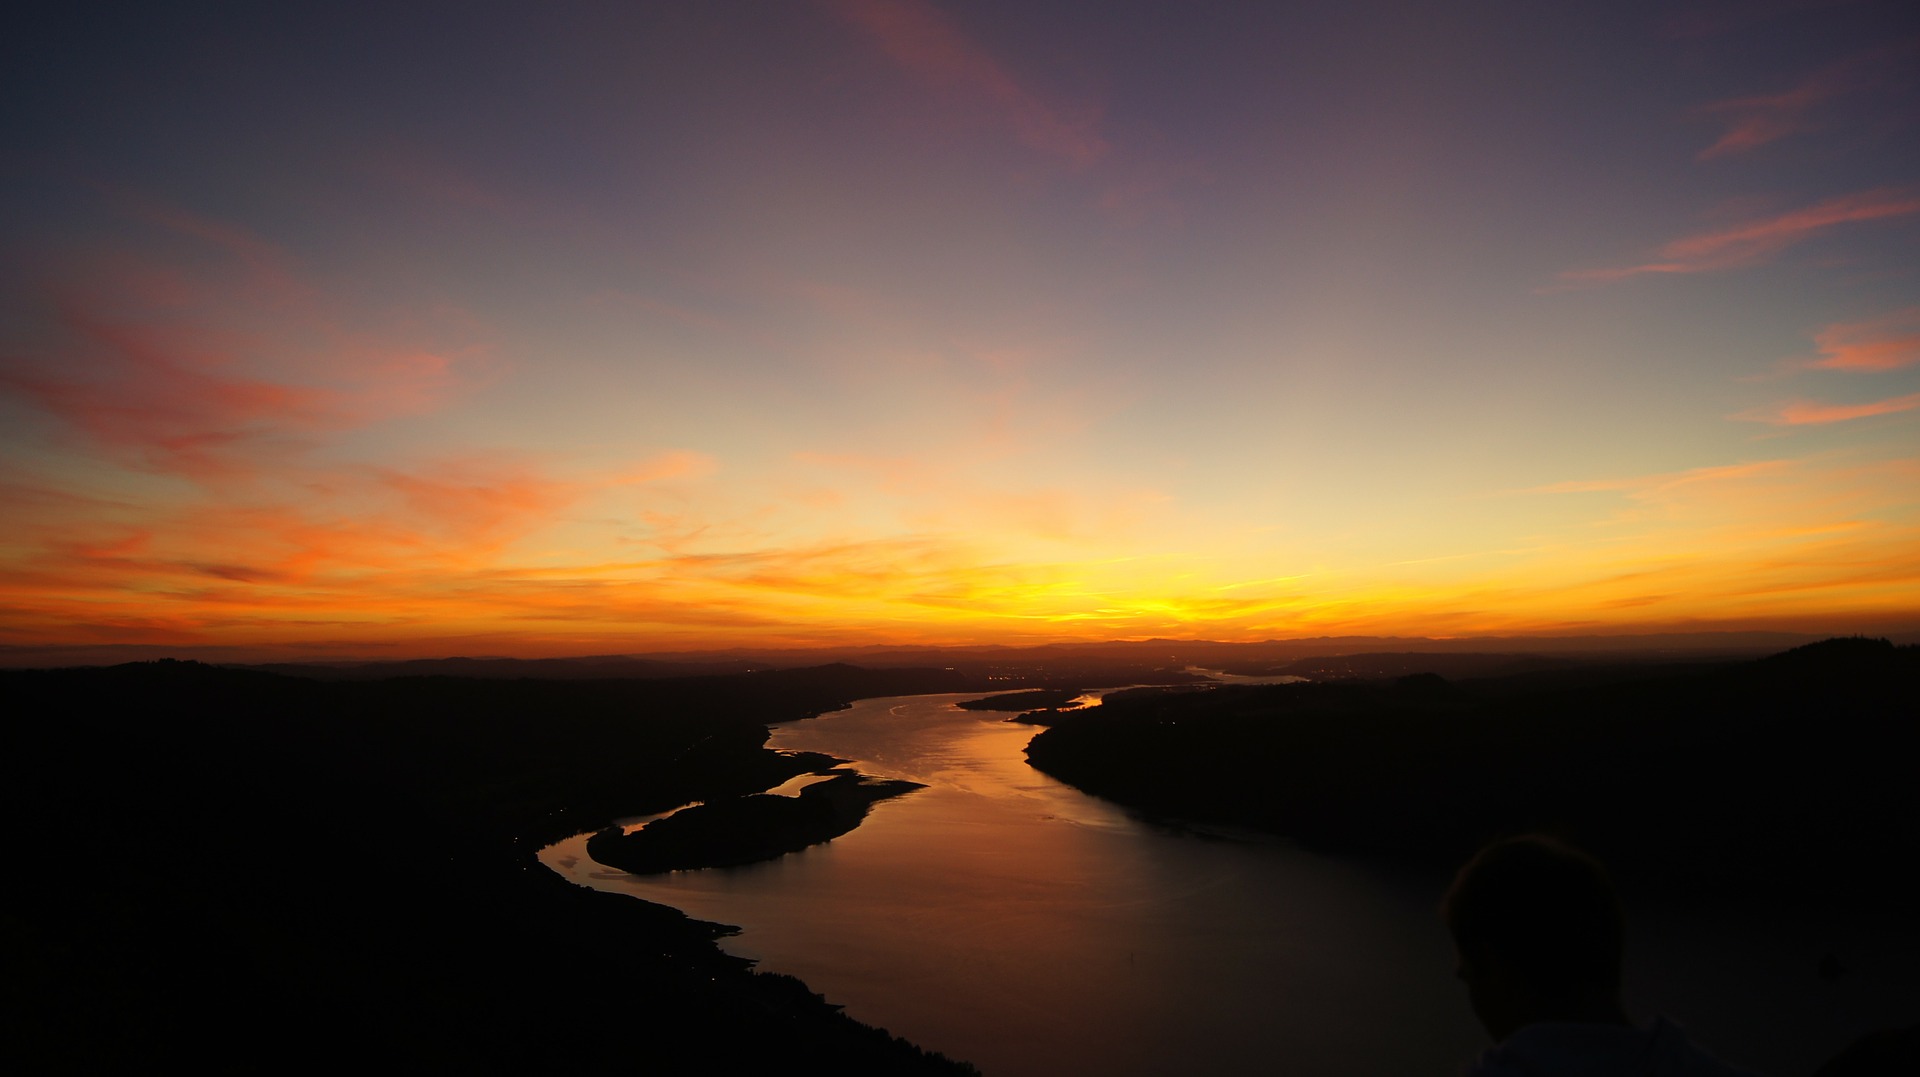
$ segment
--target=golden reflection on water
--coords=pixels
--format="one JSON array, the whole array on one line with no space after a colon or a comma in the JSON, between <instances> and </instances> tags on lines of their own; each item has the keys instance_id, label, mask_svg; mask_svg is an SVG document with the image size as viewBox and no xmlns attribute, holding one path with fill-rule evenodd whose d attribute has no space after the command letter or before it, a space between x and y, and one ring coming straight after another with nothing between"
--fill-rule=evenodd
<instances>
[{"instance_id":1,"label":"golden reflection on water","mask_svg":"<svg viewBox=\"0 0 1920 1077\"><path fill-rule=\"evenodd\" d=\"M598 867L564 844L544 854L549 863L587 884L628 892L745 930L726 949L801 978L858 1018L978 1065L988 1074L1244 1072L1283 1052L1300 1072L1339 1072L1360 1051L1375 1072L1456 1067L1478 1044L1426 894L1407 899L1352 869L1272 842L1206 841L1148 826L1027 766L1022 750L1036 730L997 713L961 711L960 695L864 701L823 718L775 726L772 747L835 754L866 775L920 782L928 787L878 804L862 827L829 843L761 865L636 879ZM1377 1036L1383 1020L1399 1024L1394 1038Z\"/></svg>"},{"instance_id":2,"label":"golden reflection on water","mask_svg":"<svg viewBox=\"0 0 1920 1077\"><path fill-rule=\"evenodd\" d=\"M950 705L966 695L867 700L825 717L773 727L775 748L827 752L870 775L919 781L929 787L876 805L864 825L831 842L760 865L638 878L598 866L584 856L584 835L541 851L542 862L584 885L633 894L743 929L725 948L802 979L857 1018L977 1065L988 1075L1455 1072L1485 1044L1452 973L1453 956L1432 910L1445 881L1315 856L1279 843L1172 832L1134 819L1028 768L1021 751L1035 729ZM1794 1058L1807 1073L1848 1038L1840 1034L1869 1009L1891 1023L1912 1010L1887 1003L1912 996L1910 973L1920 942L1911 925L1889 934L1884 925L1742 923L1710 911L1634 908L1639 942L1628 963L1629 1012L1672 1015L1733 1061ZM1837 983L1783 973L1804 955L1840 952L1854 973Z\"/></svg>"}]
</instances>

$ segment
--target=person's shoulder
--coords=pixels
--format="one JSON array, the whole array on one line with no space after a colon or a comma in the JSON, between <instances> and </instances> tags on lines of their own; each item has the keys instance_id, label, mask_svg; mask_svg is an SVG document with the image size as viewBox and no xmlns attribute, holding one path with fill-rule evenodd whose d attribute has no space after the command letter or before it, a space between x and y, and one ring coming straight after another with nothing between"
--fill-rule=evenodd
<instances>
[{"instance_id":1,"label":"person's shoulder","mask_svg":"<svg viewBox=\"0 0 1920 1077\"><path fill-rule=\"evenodd\" d=\"M1648 1073L1671 1074L1678 1077L1757 1077L1752 1072L1728 1064L1694 1044L1679 1026L1662 1018L1657 1018L1645 1033L1648 1040Z\"/></svg>"},{"instance_id":2,"label":"person's shoulder","mask_svg":"<svg viewBox=\"0 0 1920 1077\"><path fill-rule=\"evenodd\" d=\"M1488 1051L1466 1070L1467 1077L1610 1077L1617 1074L1648 1074L1663 1077L1755 1077L1746 1071L1728 1065L1694 1045L1679 1027L1661 1018L1645 1029L1622 1025L1547 1022L1525 1026Z\"/></svg>"}]
</instances>

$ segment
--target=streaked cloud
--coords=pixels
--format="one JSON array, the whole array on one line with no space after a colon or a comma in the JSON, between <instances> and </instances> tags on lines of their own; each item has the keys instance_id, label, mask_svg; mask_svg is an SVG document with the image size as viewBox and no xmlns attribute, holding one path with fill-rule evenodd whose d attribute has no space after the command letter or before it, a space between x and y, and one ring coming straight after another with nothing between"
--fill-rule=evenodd
<instances>
[{"instance_id":1,"label":"streaked cloud","mask_svg":"<svg viewBox=\"0 0 1920 1077\"><path fill-rule=\"evenodd\" d=\"M344 323L324 290L300 277L288 253L245 229L121 195L146 219L191 242L173 257L126 251L88 259L62 279L42 282L59 317L31 344L16 343L0 361L0 394L24 400L125 465L205 482L234 479L272 470L326 435L438 409L460 390L473 344L436 341L437 331Z\"/></svg>"},{"instance_id":2,"label":"streaked cloud","mask_svg":"<svg viewBox=\"0 0 1920 1077\"><path fill-rule=\"evenodd\" d=\"M1718 139L1698 154L1700 161L1745 153L1793 135L1821 130L1845 118L1857 120L1865 110L1863 99L1877 92L1899 91L1913 86L1915 65L1920 62L1920 42L1909 41L1883 47L1855 55L1811 73L1789 89L1775 93L1729 98L1698 107L1697 114L1723 121L1727 127ZM1912 121L1910 116L1895 116L1904 123Z\"/></svg>"},{"instance_id":3,"label":"streaked cloud","mask_svg":"<svg viewBox=\"0 0 1920 1077\"><path fill-rule=\"evenodd\" d=\"M104 325L76 319L69 323L87 345L92 361L76 365L93 373L85 379L44 369L0 371L0 388L31 399L47 412L62 418L102 447L125 453L136 466L206 479L253 469L252 460L268 441L342 423L344 403L336 393L311 387L281 384L222 371L219 353L179 334L143 328Z\"/></svg>"},{"instance_id":4,"label":"streaked cloud","mask_svg":"<svg viewBox=\"0 0 1920 1077\"><path fill-rule=\"evenodd\" d=\"M1840 90L1831 79L1814 76L1792 89L1776 94L1730 99L1701 106L1700 114L1728 118L1727 130L1711 145L1700 151L1696 158L1703 160L1749 151L1788 136L1813 129L1809 114L1814 106L1833 98Z\"/></svg>"},{"instance_id":5,"label":"streaked cloud","mask_svg":"<svg viewBox=\"0 0 1920 1077\"><path fill-rule=\"evenodd\" d=\"M1727 465L1707 466L1680 471L1606 479L1569 481L1532 488L1516 492L1546 494L1618 491L1634 493L1643 496L1674 491L1690 485L1748 479L1783 474L1795 466L1791 460L1776 459Z\"/></svg>"},{"instance_id":6,"label":"streaked cloud","mask_svg":"<svg viewBox=\"0 0 1920 1077\"><path fill-rule=\"evenodd\" d=\"M1861 404L1839 405L1807 400L1799 400L1739 413L1729 417L1739 420L1790 426L1830 424L1874 416L1898 413L1920 408L1920 392Z\"/></svg>"},{"instance_id":7,"label":"streaked cloud","mask_svg":"<svg viewBox=\"0 0 1920 1077\"><path fill-rule=\"evenodd\" d=\"M262 349L274 351L278 343L225 332L210 326L107 321L99 311L72 309L65 320L70 342L57 354L8 363L0 372L0 390L28 398L99 445L143 468L202 479L250 473L322 431L346 429L379 419L429 410L455 383L451 356L399 346L361 345L343 350L316 378L304 382L249 374L246 353Z\"/></svg>"},{"instance_id":8,"label":"streaked cloud","mask_svg":"<svg viewBox=\"0 0 1920 1077\"><path fill-rule=\"evenodd\" d=\"M1844 225L1897 219L1920 213L1920 193L1904 188L1882 188L1825 200L1811 206L1732 227L1683 237L1665 244L1658 252L1658 260L1627 267L1571 270L1559 274L1564 285L1603 284L1647 274L1688 274L1740 268L1764 263L1785 249Z\"/></svg>"},{"instance_id":9,"label":"streaked cloud","mask_svg":"<svg viewBox=\"0 0 1920 1077\"><path fill-rule=\"evenodd\" d=\"M1909 307L1878 318L1857 322L1832 324L1815 335L1821 357L1810 364L1813 368L1869 372L1893 370L1920 363L1920 307Z\"/></svg>"}]
</instances>

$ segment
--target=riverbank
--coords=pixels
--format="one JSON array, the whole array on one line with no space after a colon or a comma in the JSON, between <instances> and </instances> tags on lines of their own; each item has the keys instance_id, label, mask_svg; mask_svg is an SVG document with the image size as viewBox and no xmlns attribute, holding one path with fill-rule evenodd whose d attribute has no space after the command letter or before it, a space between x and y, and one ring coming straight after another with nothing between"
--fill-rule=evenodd
<instances>
[{"instance_id":1,"label":"riverbank","mask_svg":"<svg viewBox=\"0 0 1920 1077\"><path fill-rule=\"evenodd\" d=\"M1168 1072L1449 1072L1484 1046L1434 909L1455 864L1440 858L1322 853L1233 828L1168 829L1051 781L1021 758L1033 731L957 707L963 696L864 700L825 719L778 726L770 746L840 756L863 772L922 781L930 788L882 807L856 832L812 851L747 869L637 877L597 870L583 854L584 837L543 853L543 862L582 884L615 888L747 928L728 948L800 976L862 1018L1006 1075L1093 1071L1144 1076ZM1720 1052L1760 1072L1809 1073L1867 1029L1910 1021L1916 936L1885 915L1766 909L1776 895L1756 889L1693 901L1640 875L1627 893L1634 945L1629 965L1629 1012L1642 1019L1665 1013ZM1380 1043L1379 1027L1396 1028L1392 1044Z\"/></svg>"},{"instance_id":2,"label":"riverbank","mask_svg":"<svg viewBox=\"0 0 1920 1077\"><path fill-rule=\"evenodd\" d=\"M1834 640L1757 661L1682 667L1590 668L1451 682L1431 673L1384 681L1219 688L1204 692L1116 695L1085 716L1066 715L1031 741L1027 758L1040 770L1096 795L1156 816L1248 826L1330 852L1381 856L1442 867L1458 864L1488 839L1525 830L1556 832L1595 851L1628 881L1711 896L1724 891L1801 908L1810 904L1912 910L1920 896L1904 866L1920 845L1920 789L1913 784L1912 722L1920 710L1920 649L1864 640Z\"/></svg>"},{"instance_id":3,"label":"riverbank","mask_svg":"<svg viewBox=\"0 0 1920 1077\"><path fill-rule=\"evenodd\" d=\"M857 1022L792 978L761 974L714 944L730 930L659 906L583 890L548 872L534 857L545 836L698 799L761 791L817 764L764 750L768 724L833 709L874 690L948 687L949 679L836 670L677 682L474 682L438 677L337 685L181 662L0 675L9 743L0 766L6 848L34 874L6 894L4 926L10 957L5 1009L10 1053L38 1072L109 1072L176 1064L299 1069L379 1058L438 1072L546 1072L557 1068L687 1073L813 1065L838 1072L956 1074L968 1069Z\"/></svg>"}]
</instances>

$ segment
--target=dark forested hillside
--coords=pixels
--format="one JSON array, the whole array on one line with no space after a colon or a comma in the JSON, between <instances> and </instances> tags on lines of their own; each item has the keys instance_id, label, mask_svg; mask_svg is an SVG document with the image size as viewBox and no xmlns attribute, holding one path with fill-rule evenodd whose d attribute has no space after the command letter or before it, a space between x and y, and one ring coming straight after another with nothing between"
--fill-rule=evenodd
<instances>
[{"instance_id":1,"label":"dark forested hillside","mask_svg":"<svg viewBox=\"0 0 1920 1077\"><path fill-rule=\"evenodd\" d=\"M1664 671L1584 669L1452 682L1430 673L1389 681L1222 688L1206 692L1139 694L1063 720L1037 737L1028 751L1032 764L1087 791L1163 816L1251 825L1322 847L1457 863L1485 839L1528 829L1553 830L1591 847L1626 873L1653 873L1697 887L1736 886L1786 897L1920 907L1906 864L1920 848L1920 756L1920 649L1871 640L1833 640L1758 661Z\"/></svg>"}]
</instances>

